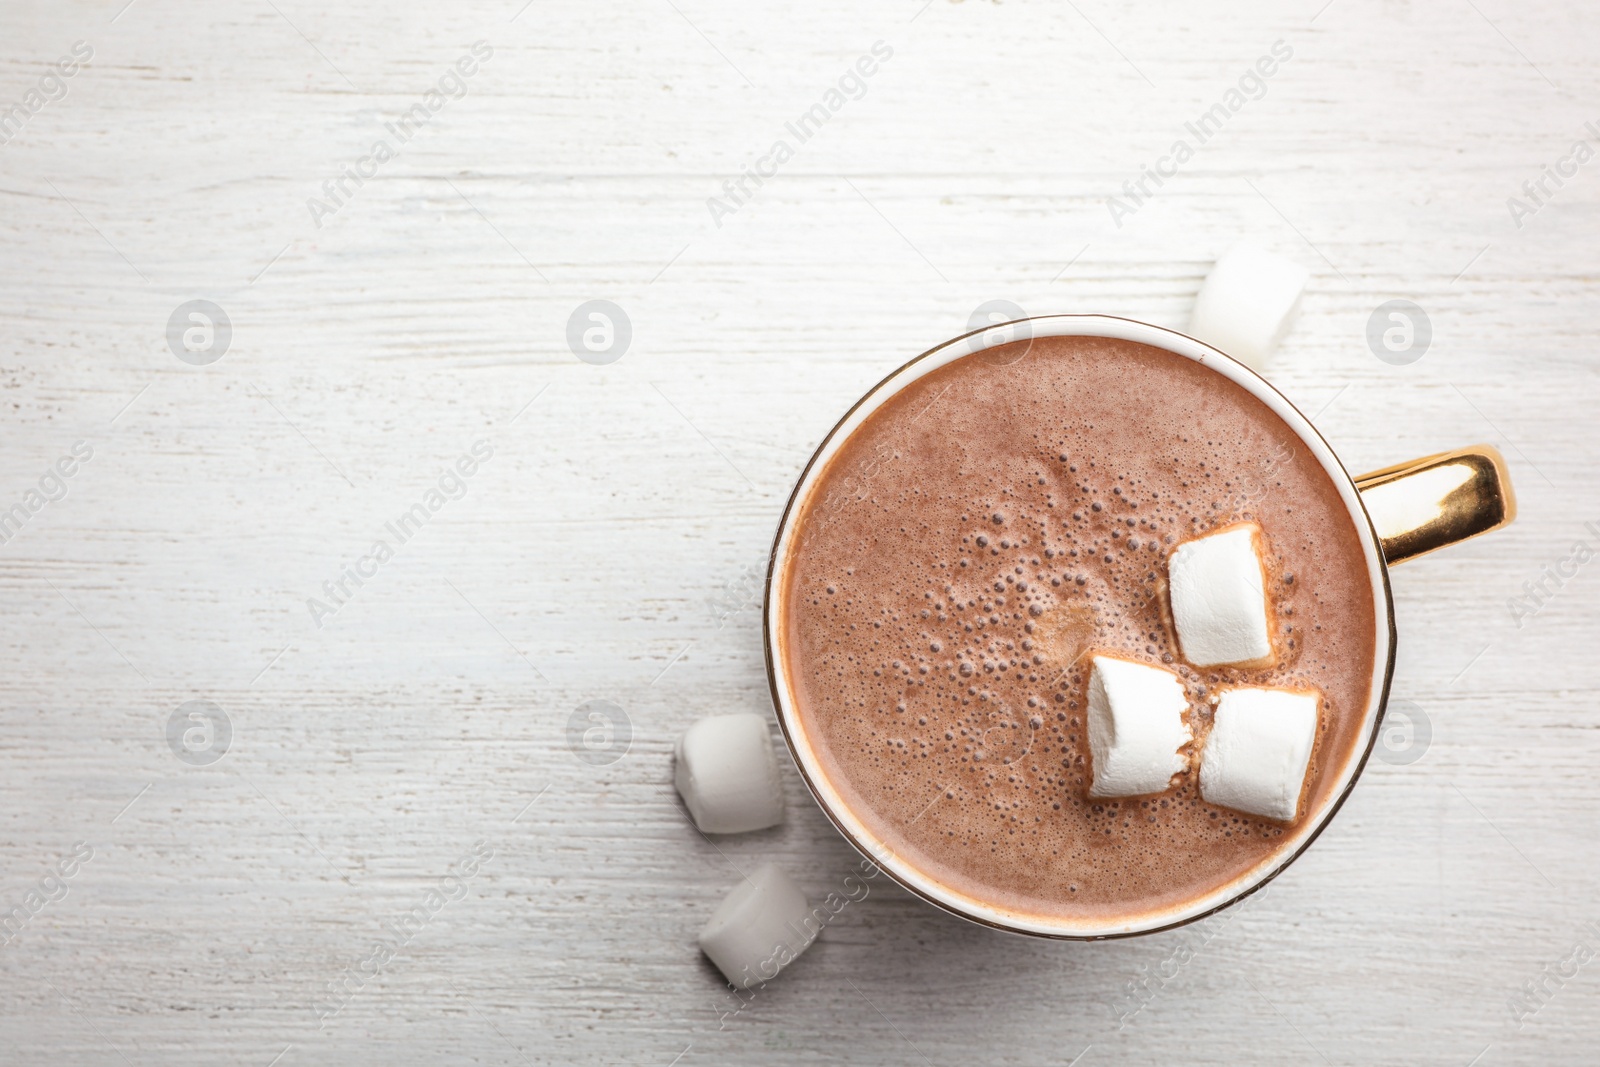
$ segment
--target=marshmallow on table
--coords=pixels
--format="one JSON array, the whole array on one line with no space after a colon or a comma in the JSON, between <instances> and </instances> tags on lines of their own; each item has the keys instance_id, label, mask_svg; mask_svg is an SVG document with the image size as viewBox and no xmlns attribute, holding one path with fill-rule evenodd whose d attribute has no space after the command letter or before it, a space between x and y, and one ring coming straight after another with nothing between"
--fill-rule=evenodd
<instances>
[{"instance_id":1,"label":"marshmallow on table","mask_svg":"<svg viewBox=\"0 0 1600 1067\"><path fill-rule=\"evenodd\" d=\"M1297 264L1249 244L1239 244L1218 260L1201 288L1194 307L1188 333L1259 372L1289 327L1310 274Z\"/></svg>"},{"instance_id":2,"label":"marshmallow on table","mask_svg":"<svg viewBox=\"0 0 1600 1067\"><path fill-rule=\"evenodd\" d=\"M715 911L699 935L699 946L735 987L744 988L769 980L809 946L822 926L802 891L774 864L768 863L755 871L731 891Z\"/></svg>"},{"instance_id":3,"label":"marshmallow on table","mask_svg":"<svg viewBox=\"0 0 1600 1067\"><path fill-rule=\"evenodd\" d=\"M1253 688L1223 690L1200 760L1200 792L1206 802L1287 823L1296 818L1304 777L1317 732L1320 695L1315 691Z\"/></svg>"},{"instance_id":4,"label":"marshmallow on table","mask_svg":"<svg viewBox=\"0 0 1600 1067\"><path fill-rule=\"evenodd\" d=\"M1271 665L1275 658L1270 636L1265 574L1256 546L1262 532L1255 523L1242 523L1209 535L1181 543L1173 552L1168 565L1171 608L1181 652L1186 660L1198 667L1229 665L1255 667Z\"/></svg>"},{"instance_id":5,"label":"marshmallow on table","mask_svg":"<svg viewBox=\"0 0 1600 1067\"><path fill-rule=\"evenodd\" d=\"M746 713L700 719L681 736L676 747L675 784L698 828L707 833L738 833L778 825L783 819L784 808L781 780L765 717Z\"/></svg>"},{"instance_id":6,"label":"marshmallow on table","mask_svg":"<svg viewBox=\"0 0 1600 1067\"><path fill-rule=\"evenodd\" d=\"M1093 778L1090 795L1095 797L1143 795L1162 792L1170 787L1172 776L1187 769L1187 760L1178 750L1193 737L1182 716L1187 704L1183 685L1174 673L1161 668L1106 656L1094 656L1088 692L1088 728Z\"/></svg>"}]
</instances>

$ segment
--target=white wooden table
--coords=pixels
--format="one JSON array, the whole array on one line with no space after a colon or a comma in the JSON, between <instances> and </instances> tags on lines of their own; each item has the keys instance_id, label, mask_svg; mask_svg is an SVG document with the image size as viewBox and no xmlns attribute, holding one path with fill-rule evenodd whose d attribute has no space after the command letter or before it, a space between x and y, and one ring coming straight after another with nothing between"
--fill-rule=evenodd
<instances>
[{"instance_id":1,"label":"white wooden table","mask_svg":"<svg viewBox=\"0 0 1600 1067\"><path fill-rule=\"evenodd\" d=\"M1580 566L1531 618L1508 604L1581 538L1600 551L1595 315L1600 309L1600 162L1581 165L1518 226L1507 203L1581 138L1600 146L1599 9L1573 1L1044 2L741 4L716 0L319 4L286 0L9 0L0 11L0 108L25 111L0 156L0 509L24 508L0 555L0 913L0 1032L0 1061L23 1064L995 1063L1000 1064L1570 1064L1594 1062L1600 967L1572 948L1600 945L1598 565ZM741 869L775 859L820 897L856 860L789 772L786 826L709 844L684 819L669 780L671 739L704 712L768 708L753 582L796 471L844 406L903 359L960 331L979 303L1006 298L1031 313L1096 310L1181 327L1210 260L1244 235L1314 271L1301 316L1270 373L1358 470L1476 440L1496 442L1511 458L1523 514L1513 529L1395 571L1401 642L1395 692L1431 724L1429 740L1395 738L1318 844L1259 900L1183 932L1097 945L1031 942L966 925L881 882L778 981L742 1005L695 950L696 931ZM1294 54L1120 227L1107 207L1282 39ZM1367 317L1392 297L1424 307L1434 339L1419 362L1390 366L1368 350ZM569 315L594 298L625 309L632 341L613 363L580 361L566 343ZM175 356L168 318L193 299L217 304L232 326L226 351L205 366ZM632 736L601 766L575 755L568 719L592 699L623 708ZM807 141L787 130L881 40L893 51ZM426 493L479 440L493 452L435 512ZM707 208L746 164L776 173L729 212ZM59 83L46 72L80 40L94 58ZM323 590L349 565L368 573L337 605ZM401 543L385 527L420 502L424 519ZM1509 1003L1528 982L1543 989L1519 1022ZM447 881L480 841L476 874Z\"/></svg>"}]
</instances>

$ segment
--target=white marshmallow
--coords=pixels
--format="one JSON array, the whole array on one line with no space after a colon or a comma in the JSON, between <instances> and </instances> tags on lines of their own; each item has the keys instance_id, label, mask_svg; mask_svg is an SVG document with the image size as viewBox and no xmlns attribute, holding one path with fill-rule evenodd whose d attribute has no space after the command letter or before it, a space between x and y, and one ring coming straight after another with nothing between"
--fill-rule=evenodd
<instances>
[{"instance_id":1,"label":"white marshmallow","mask_svg":"<svg viewBox=\"0 0 1600 1067\"><path fill-rule=\"evenodd\" d=\"M1244 688L1223 690L1200 761L1200 790L1205 802L1285 822L1294 822L1307 766L1317 732L1320 695L1314 691Z\"/></svg>"},{"instance_id":2,"label":"white marshmallow","mask_svg":"<svg viewBox=\"0 0 1600 1067\"><path fill-rule=\"evenodd\" d=\"M1168 670L1106 656L1094 656L1088 692L1088 730L1093 778L1090 795L1097 797L1142 795L1163 792L1170 787L1172 776L1187 769L1187 759L1177 750L1192 739L1192 732L1182 719L1187 702L1182 682Z\"/></svg>"},{"instance_id":3,"label":"white marshmallow","mask_svg":"<svg viewBox=\"0 0 1600 1067\"><path fill-rule=\"evenodd\" d=\"M777 825L783 821L784 807L781 779L765 717L748 713L704 718L696 722L677 740L675 783L696 825L706 833L739 833Z\"/></svg>"},{"instance_id":4,"label":"white marshmallow","mask_svg":"<svg viewBox=\"0 0 1600 1067\"><path fill-rule=\"evenodd\" d=\"M736 988L745 988L771 979L811 944L822 926L822 920L815 916L805 895L775 864L767 863L737 885L719 905L699 935L699 947Z\"/></svg>"},{"instance_id":5,"label":"white marshmallow","mask_svg":"<svg viewBox=\"0 0 1600 1067\"><path fill-rule=\"evenodd\" d=\"M1267 666L1275 659L1270 637L1265 572L1255 546L1261 532L1255 523L1244 523L1177 545L1168 563L1171 608L1181 650L1186 660L1198 667L1225 665Z\"/></svg>"},{"instance_id":6,"label":"white marshmallow","mask_svg":"<svg viewBox=\"0 0 1600 1067\"><path fill-rule=\"evenodd\" d=\"M1226 353L1259 373L1289 327L1310 273L1294 262L1276 256L1254 245L1241 242L1216 262L1196 298L1188 334Z\"/></svg>"}]
</instances>

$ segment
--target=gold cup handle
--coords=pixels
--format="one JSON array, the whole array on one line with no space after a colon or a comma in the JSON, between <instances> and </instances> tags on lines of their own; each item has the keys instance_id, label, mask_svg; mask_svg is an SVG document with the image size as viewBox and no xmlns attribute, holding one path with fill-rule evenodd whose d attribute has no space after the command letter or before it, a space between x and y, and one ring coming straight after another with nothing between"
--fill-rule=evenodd
<instances>
[{"instance_id":1,"label":"gold cup handle","mask_svg":"<svg viewBox=\"0 0 1600 1067\"><path fill-rule=\"evenodd\" d=\"M1388 564L1393 565L1507 525L1516 517L1516 503L1504 457L1490 445L1476 445L1387 467L1358 477L1354 480L1378 534Z\"/></svg>"}]
</instances>

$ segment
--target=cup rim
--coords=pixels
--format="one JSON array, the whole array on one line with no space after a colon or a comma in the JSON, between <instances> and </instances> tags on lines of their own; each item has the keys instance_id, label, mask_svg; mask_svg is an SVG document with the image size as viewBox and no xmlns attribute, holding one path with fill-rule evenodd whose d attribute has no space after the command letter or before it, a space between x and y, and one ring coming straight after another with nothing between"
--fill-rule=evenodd
<instances>
[{"instance_id":1,"label":"cup rim","mask_svg":"<svg viewBox=\"0 0 1600 1067\"><path fill-rule=\"evenodd\" d=\"M1135 936L1178 928L1206 917L1245 898L1273 880L1305 852L1337 814L1364 769L1380 731L1391 686L1397 637L1391 588L1380 540L1352 476L1310 420L1259 374L1215 348L1177 331L1122 317L1093 314L1062 314L1030 317L977 329L943 342L905 362L866 391L826 433L801 472L780 516L768 562L763 607L763 643L769 687L787 748L806 785L827 817L854 848L913 894L958 917L999 930L1049 939L1091 941ZM780 627L775 583L785 563L800 505L839 448L883 402L926 374L957 359L1016 340L1057 336L1103 337L1146 344L1198 362L1224 375L1268 405L1312 452L1332 480L1357 530L1373 591L1375 643L1372 682L1363 715L1364 741L1347 761L1329 801L1293 830L1291 840L1262 864L1218 888L1182 904L1116 920L1063 919L1012 911L958 892L922 872L871 832L829 782L804 734L793 700L787 666L775 645Z\"/></svg>"}]
</instances>

